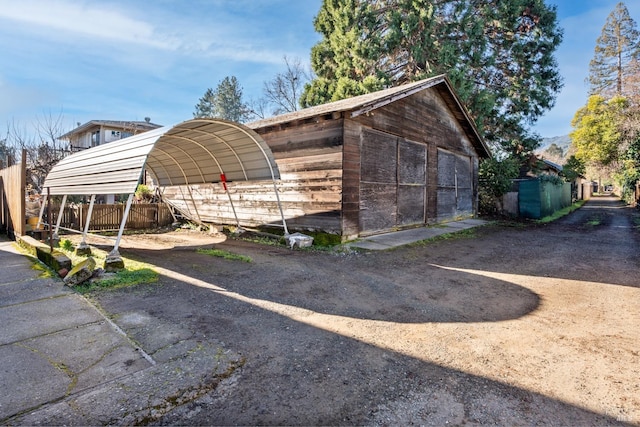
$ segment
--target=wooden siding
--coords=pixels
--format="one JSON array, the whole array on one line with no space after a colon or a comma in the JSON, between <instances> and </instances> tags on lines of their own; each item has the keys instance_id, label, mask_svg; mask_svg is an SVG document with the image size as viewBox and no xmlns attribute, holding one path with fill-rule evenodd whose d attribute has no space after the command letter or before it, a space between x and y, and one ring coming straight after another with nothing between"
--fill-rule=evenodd
<instances>
[{"instance_id":1,"label":"wooden siding","mask_svg":"<svg viewBox=\"0 0 640 427\"><path fill-rule=\"evenodd\" d=\"M321 230L340 235L340 222L342 173L342 119L305 123L293 128L255 129L269 146L276 160L281 179L277 181L278 192L288 228L304 230ZM225 224L236 224L233 207L241 226L281 225L281 218L272 181L228 182L229 196L220 184L208 184L192 186L190 193L187 187L166 187L163 192L165 199L176 206L190 213L191 219L206 222ZM197 207L193 207L192 198ZM229 201L230 195L233 205Z\"/></svg>"},{"instance_id":2,"label":"wooden siding","mask_svg":"<svg viewBox=\"0 0 640 427\"><path fill-rule=\"evenodd\" d=\"M442 192L438 201L438 149L445 149L457 155L465 156L471 159L471 193L472 213L477 212L477 183L478 155L475 148L454 114L447 104L442 98L439 92L433 89L428 89L363 115L354 118L361 126L382 131L396 135L410 141L423 144L427 147L426 190L426 214L425 223L442 221L442 216L438 214L438 206L442 208L445 203L455 203L455 198L447 197ZM450 206L452 212L458 211L456 206ZM402 197L406 200L410 200L410 196Z\"/></svg>"},{"instance_id":3,"label":"wooden siding","mask_svg":"<svg viewBox=\"0 0 640 427\"><path fill-rule=\"evenodd\" d=\"M0 224L3 231L11 237L20 236L24 235L26 230L25 205L25 195L24 191L26 184L26 154L23 150L22 163L0 170Z\"/></svg>"}]
</instances>

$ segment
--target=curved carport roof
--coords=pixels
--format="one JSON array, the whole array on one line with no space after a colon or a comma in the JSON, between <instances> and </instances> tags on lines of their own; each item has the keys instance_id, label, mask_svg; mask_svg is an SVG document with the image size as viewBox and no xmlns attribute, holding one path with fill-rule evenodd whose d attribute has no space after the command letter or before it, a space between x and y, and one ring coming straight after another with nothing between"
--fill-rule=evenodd
<instances>
[{"instance_id":1,"label":"curved carport roof","mask_svg":"<svg viewBox=\"0 0 640 427\"><path fill-rule=\"evenodd\" d=\"M221 182L223 173L227 181L274 180L279 178L278 169L270 149L258 134L241 124L218 119L193 119L171 127L164 127L98 146L70 155L55 165L47 176L44 186L53 195L76 195L129 194L134 193L145 169L150 172L158 186L187 185Z\"/></svg>"},{"instance_id":2,"label":"curved carport roof","mask_svg":"<svg viewBox=\"0 0 640 427\"><path fill-rule=\"evenodd\" d=\"M83 233L83 243L88 230L95 196L103 194L130 194L113 252L116 255L133 196L145 170L149 172L159 187L213 183L231 181L272 180L277 199L280 204L275 180L280 177L271 149L256 132L238 123L217 119L193 119L174 126L159 128L120 140L93 147L68 156L55 165L45 179L44 187L49 195L63 195L63 200L54 233L60 228L60 220L67 195L92 195L88 216ZM280 207L285 234L288 234L284 216ZM43 203L40 220L45 209Z\"/></svg>"}]
</instances>

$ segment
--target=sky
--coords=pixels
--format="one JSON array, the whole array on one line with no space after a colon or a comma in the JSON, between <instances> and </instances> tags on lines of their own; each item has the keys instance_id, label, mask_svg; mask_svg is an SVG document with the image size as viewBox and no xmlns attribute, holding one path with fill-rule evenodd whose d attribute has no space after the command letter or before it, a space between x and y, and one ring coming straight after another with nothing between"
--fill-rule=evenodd
<instances>
[{"instance_id":1,"label":"sky","mask_svg":"<svg viewBox=\"0 0 640 427\"><path fill-rule=\"evenodd\" d=\"M236 76L242 88L245 101L262 97L264 82L285 71L284 57L298 59L308 65L311 47L321 39L312 26L322 0L0 0L0 139L6 135L7 125L14 124L28 132L48 117L64 117L64 132L90 120L143 120L146 116L159 125L174 125L192 118L196 103L208 88L215 88L226 76ZM586 103L588 64L593 56L595 44L607 17L619 0L547 0L547 4L557 6L559 24L564 30L563 42L556 54L564 85L556 100L556 105L539 120L532 130L544 137L567 135L571 130L571 120L576 111ZM640 0L627 0L625 4L634 20L640 23Z\"/></svg>"}]
</instances>

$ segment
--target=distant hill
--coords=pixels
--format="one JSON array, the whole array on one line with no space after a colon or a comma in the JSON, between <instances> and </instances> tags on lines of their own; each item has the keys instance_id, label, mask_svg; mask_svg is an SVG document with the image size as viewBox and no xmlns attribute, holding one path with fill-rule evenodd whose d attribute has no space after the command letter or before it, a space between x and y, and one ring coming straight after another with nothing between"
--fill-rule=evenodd
<instances>
[{"instance_id":1,"label":"distant hill","mask_svg":"<svg viewBox=\"0 0 640 427\"><path fill-rule=\"evenodd\" d=\"M542 138L541 144L539 148L535 150L535 154L542 154L553 144L562 149L563 153L563 157L566 157L567 152L570 146L571 142L569 135L562 135L564 136L559 136L548 138Z\"/></svg>"}]
</instances>

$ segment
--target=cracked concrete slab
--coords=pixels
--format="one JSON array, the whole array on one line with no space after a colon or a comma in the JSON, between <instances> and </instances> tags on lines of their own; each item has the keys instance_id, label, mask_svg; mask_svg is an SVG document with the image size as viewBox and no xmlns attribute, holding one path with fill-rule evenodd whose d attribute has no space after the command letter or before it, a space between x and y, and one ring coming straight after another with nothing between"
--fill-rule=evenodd
<instances>
[{"instance_id":1,"label":"cracked concrete slab","mask_svg":"<svg viewBox=\"0 0 640 427\"><path fill-rule=\"evenodd\" d=\"M126 314L120 320L135 333L130 337L86 299L64 286L62 280L39 278L40 272L31 268L33 259L18 253L12 242L0 239L0 376L4 393L0 393L0 425L129 425L153 422L175 408L212 390L222 380L233 374L244 362L240 354L224 351L222 344L204 343L192 339L192 333L178 325L163 323L139 310ZM150 357L144 347L148 348L160 364Z\"/></svg>"}]
</instances>

